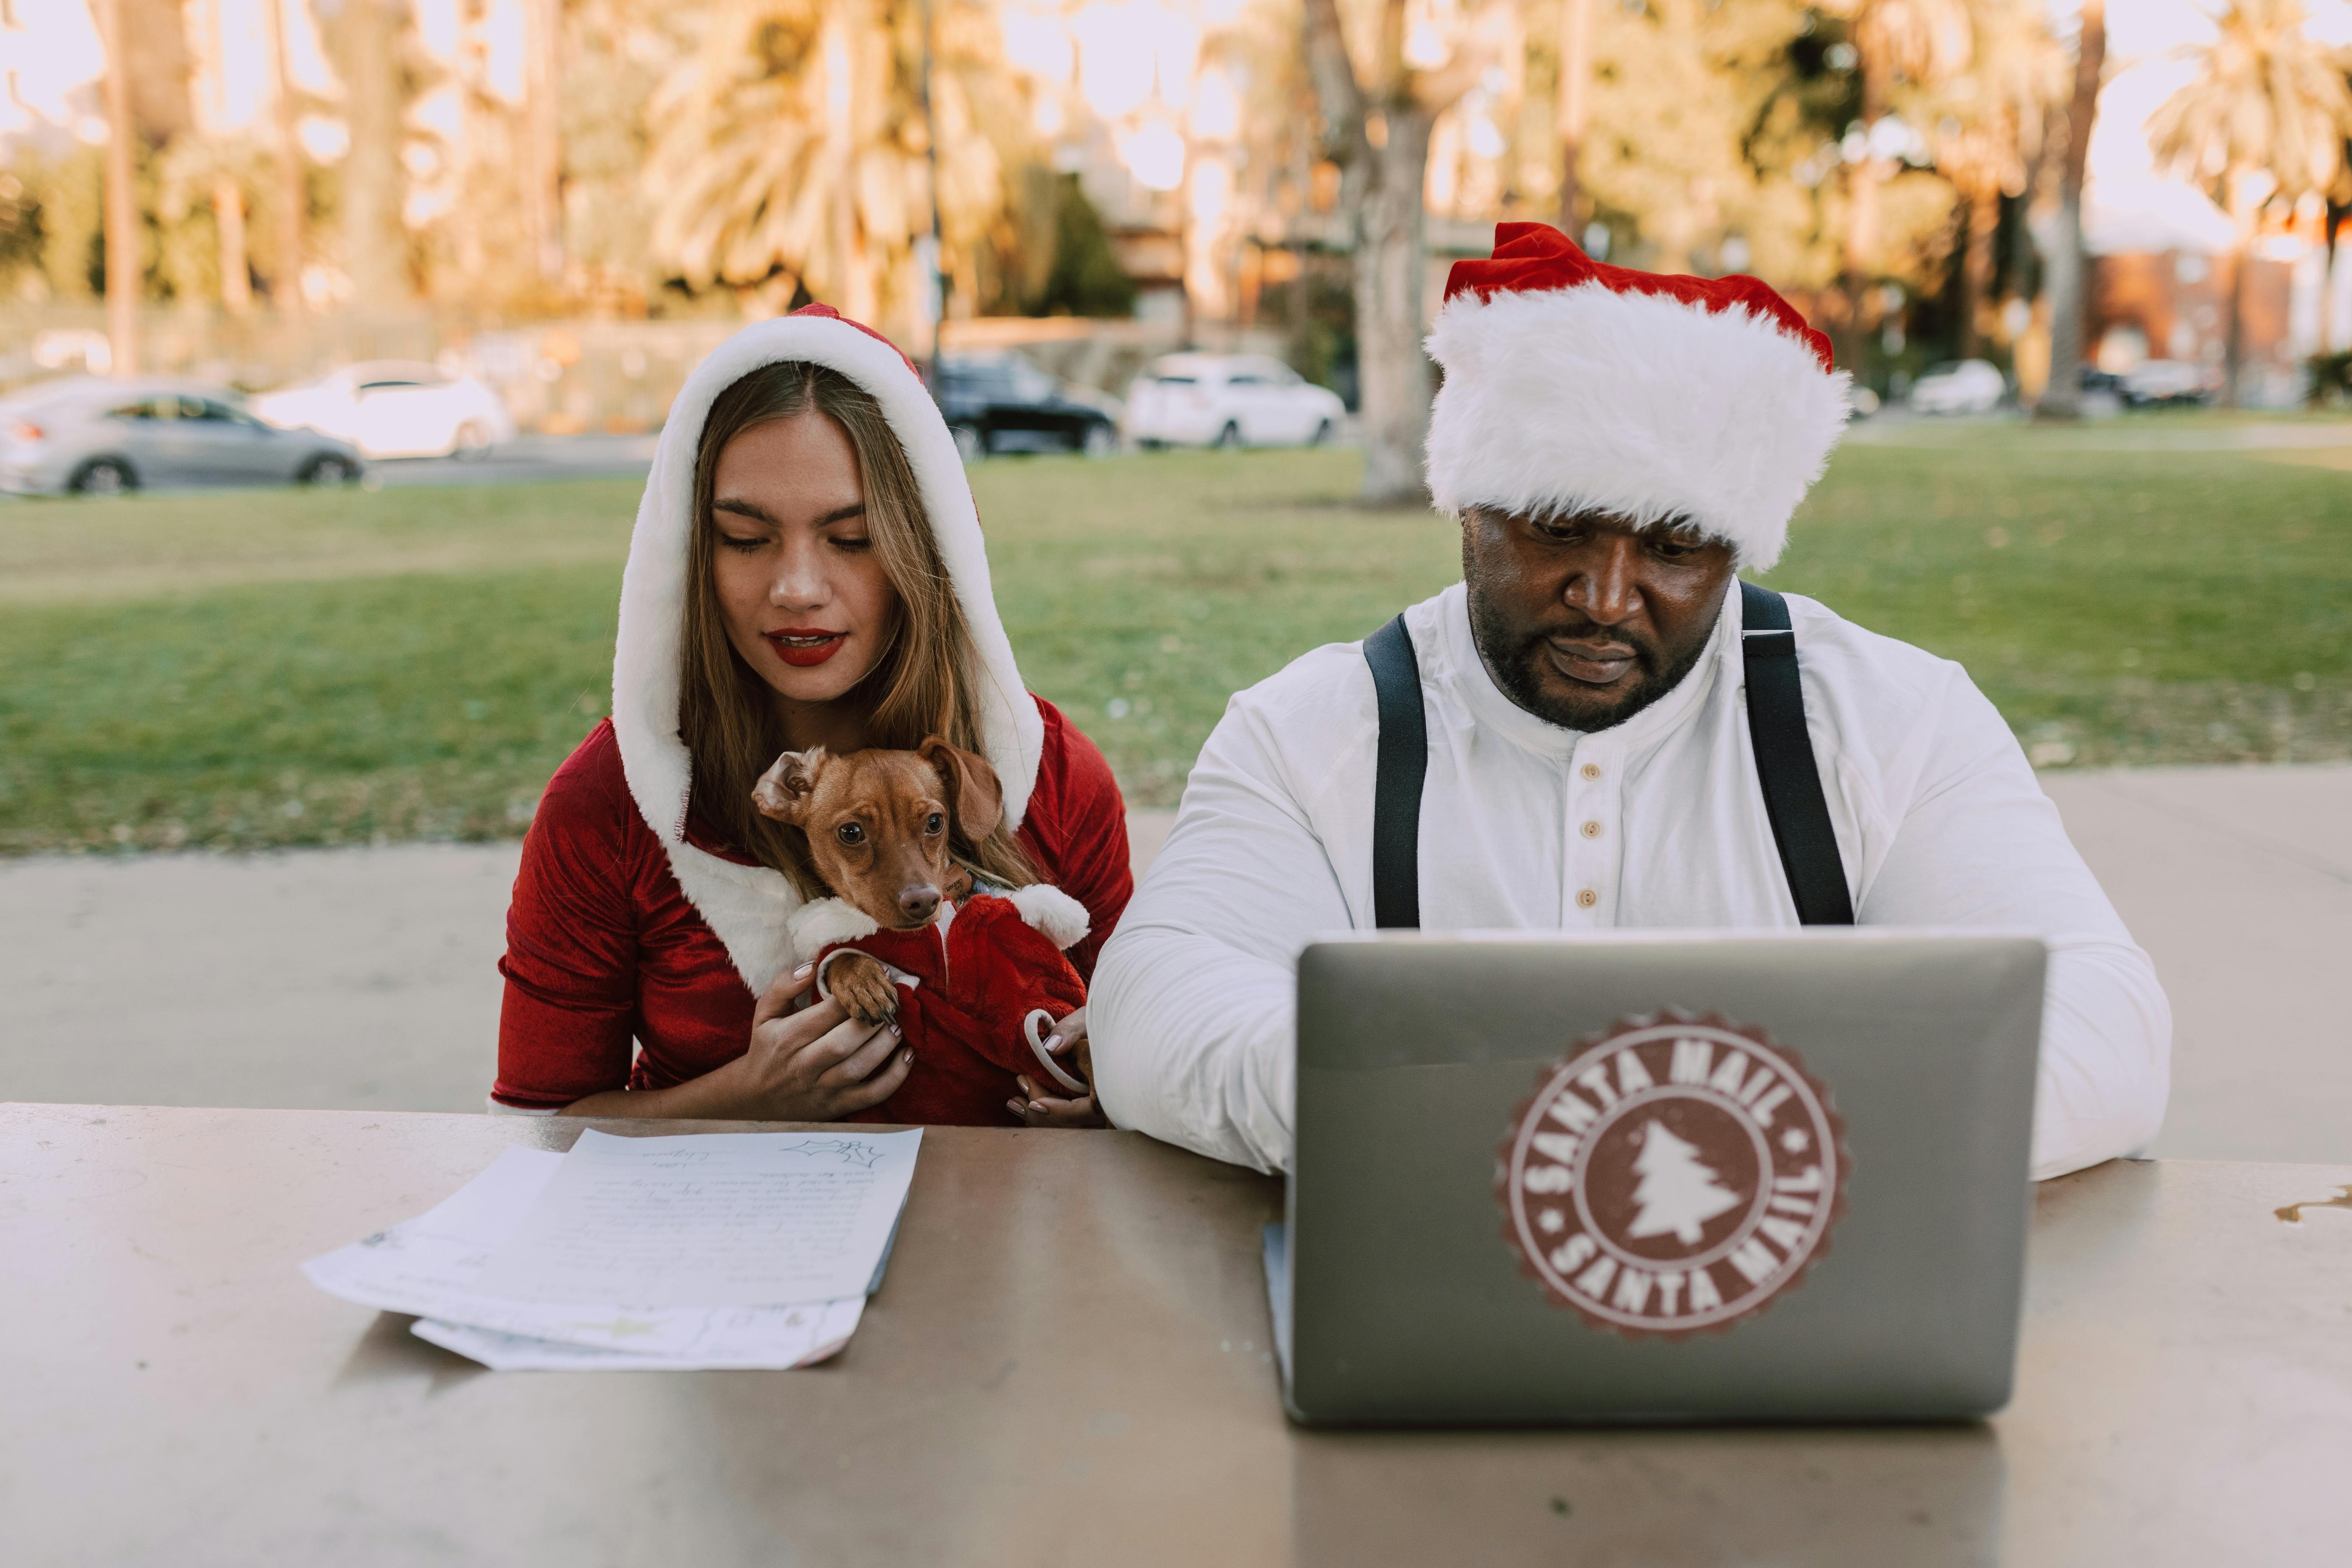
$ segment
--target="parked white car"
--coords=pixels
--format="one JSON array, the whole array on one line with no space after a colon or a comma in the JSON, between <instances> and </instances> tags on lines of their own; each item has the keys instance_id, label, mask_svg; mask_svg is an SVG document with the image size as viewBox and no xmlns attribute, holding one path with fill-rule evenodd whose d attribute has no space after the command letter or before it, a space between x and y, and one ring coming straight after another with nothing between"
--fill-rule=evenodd
<instances>
[{"instance_id":1,"label":"parked white car","mask_svg":"<svg viewBox=\"0 0 2352 1568\"><path fill-rule=\"evenodd\" d=\"M373 362L344 367L316 379L254 396L248 405L260 418L284 428L310 428L350 441L370 458L478 454L516 436L515 422L493 389L471 376L448 376L431 364L404 362Z\"/></svg>"},{"instance_id":2,"label":"parked white car","mask_svg":"<svg viewBox=\"0 0 2352 1568\"><path fill-rule=\"evenodd\" d=\"M2148 360L2120 377L2120 395L2126 403L2134 407L2183 404L2202 404L2218 390L2219 379L2214 373L2197 363L2170 360Z\"/></svg>"},{"instance_id":3,"label":"parked white car","mask_svg":"<svg viewBox=\"0 0 2352 1568\"><path fill-rule=\"evenodd\" d=\"M2006 380L1997 366L1979 359L1935 364L1912 386L1908 405L1920 414L1976 414L1991 412L1999 406L2007 393Z\"/></svg>"},{"instance_id":4,"label":"parked white car","mask_svg":"<svg viewBox=\"0 0 2352 1568\"><path fill-rule=\"evenodd\" d=\"M1126 403L1126 435L1142 446L1182 445L1234 447L1325 443L1338 435L1346 413L1339 396L1302 378L1287 365L1267 356L1179 353L1158 359L1130 385Z\"/></svg>"}]
</instances>

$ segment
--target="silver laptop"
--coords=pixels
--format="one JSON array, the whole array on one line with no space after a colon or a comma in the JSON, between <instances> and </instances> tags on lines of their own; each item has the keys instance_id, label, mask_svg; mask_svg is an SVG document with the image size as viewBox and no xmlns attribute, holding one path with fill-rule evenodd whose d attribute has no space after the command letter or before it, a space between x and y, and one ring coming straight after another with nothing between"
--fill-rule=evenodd
<instances>
[{"instance_id":1,"label":"silver laptop","mask_svg":"<svg viewBox=\"0 0 2352 1568\"><path fill-rule=\"evenodd\" d=\"M2030 1193L2029 1147L2047 950L2035 938L1861 931L1780 933L1369 934L1310 945L1298 963L1297 1145L1284 1226L1268 1227L1266 1258L1287 1408L1305 1422L1488 1424L1969 1418L1999 1409L2011 1388Z\"/></svg>"}]
</instances>

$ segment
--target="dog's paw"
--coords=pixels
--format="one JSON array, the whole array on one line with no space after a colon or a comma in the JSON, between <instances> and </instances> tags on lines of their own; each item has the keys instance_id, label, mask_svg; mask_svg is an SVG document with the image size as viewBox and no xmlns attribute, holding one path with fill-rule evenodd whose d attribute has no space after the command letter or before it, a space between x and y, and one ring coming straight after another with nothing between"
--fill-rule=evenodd
<instances>
[{"instance_id":1,"label":"dog's paw","mask_svg":"<svg viewBox=\"0 0 2352 1568\"><path fill-rule=\"evenodd\" d=\"M832 995L856 1021L871 1026L892 1019L899 1008L897 990L882 963L866 954L851 951L831 963L826 976Z\"/></svg>"}]
</instances>

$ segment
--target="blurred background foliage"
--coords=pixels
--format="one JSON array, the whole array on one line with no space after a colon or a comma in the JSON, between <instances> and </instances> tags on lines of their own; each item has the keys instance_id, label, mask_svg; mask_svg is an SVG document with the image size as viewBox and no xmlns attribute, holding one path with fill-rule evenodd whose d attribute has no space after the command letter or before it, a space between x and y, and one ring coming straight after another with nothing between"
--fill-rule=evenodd
<instances>
[{"instance_id":1,"label":"blurred background foliage","mask_svg":"<svg viewBox=\"0 0 2352 1568\"><path fill-rule=\"evenodd\" d=\"M771 313L818 296L901 333L919 312L934 170L950 315L1123 315L1137 308L1136 212L1106 213L1097 164L1129 156L1118 124L1076 125L1098 44L1080 6L1062 18L1084 46L1054 73L1036 63L1030 9L1002 0L490 0L448 7L397 0L295 1L316 32L331 80L279 66L274 86L300 142L299 181L267 116L228 133L209 123L204 60L149 41L132 58L148 297L177 305L415 303L499 318ZM1458 76L1437 119L1425 177L1433 223L1544 217L1631 264L1665 270L1753 271L1797 297L1869 379L1932 353L2007 351L1998 306L2041 288L2025 212L2051 199L2050 118L2065 93L2067 57L2038 0L1514 0L1459 5L1346 0L1350 37L1391 27ZM1307 73L1303 0L1213 0L1168 11L1192 29L1181 71L1166 47L1144 41L1146 115L1174 114L1190 167L1221 168L1217 210L1136 194L1156 230L1194 251L1183 272L1201 317L1281 323L1311 374L1346 374L1354 342L1339 204L1344 184ZM63 134L11 138L0 202L0 294L27 302L90 300L102 280L99 149ZM507 80L486 27L520 5L549 64ZM189 0L122 0L141 40L188 33ZM1579 15L1591 31L1589 58L1570 60L1563 41ZM1200 288L1202 266L1228 273L1215 300ZM921 103L928 52L935 149ZM1589 130L1563 132L1571 97Z\"/></svg>"}]
</instances>

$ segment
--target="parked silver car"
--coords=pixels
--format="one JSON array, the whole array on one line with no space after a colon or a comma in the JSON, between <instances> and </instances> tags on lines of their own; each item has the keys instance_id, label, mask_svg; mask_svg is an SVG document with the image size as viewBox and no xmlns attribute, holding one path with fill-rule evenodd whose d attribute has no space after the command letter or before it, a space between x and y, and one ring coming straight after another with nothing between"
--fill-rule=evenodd
<instances>
[{"instance_id":1,"label":"parked silver car","mask_svg":"<svg viewBox=\"0 0 2352 1568\"><path fill-rule=\"evenodd\" d=\"M275 429L246 411L241 395L230 389L183 379L76 377L35 384L0 400L0 491L113 493L146 486L259 485L286 483L340 484L358 479L363 470L359 453L349 442L312 430Z\"/></svg>"}]
</instances>

